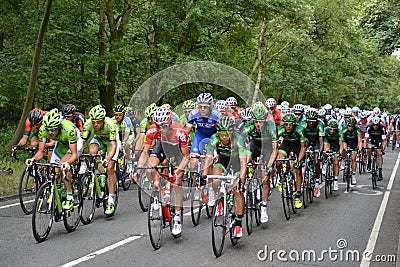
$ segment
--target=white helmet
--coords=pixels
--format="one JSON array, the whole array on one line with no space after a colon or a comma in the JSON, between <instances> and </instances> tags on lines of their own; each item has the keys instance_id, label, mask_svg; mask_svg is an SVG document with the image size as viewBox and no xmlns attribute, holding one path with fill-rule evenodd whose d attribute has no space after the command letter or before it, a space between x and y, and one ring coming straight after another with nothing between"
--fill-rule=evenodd
<instances>
[{"instance_id":1,"label":"white helmet","mask_svg":"<svg viewBox=\"0 0 400 267\"><path fill-rule=\"evenodd\" d=\"M235 97L228 97L226 100L227 105L230 106L237 106L237 101Z\"/></svg>"},{"instance_id":2,"label":"white helmet","mask_svg":"<svg viewBox=\"0 0 400 267\"><path fill-rule=\"evenodd\" d=\"M266 103L266 107L269 108L276 108L276 106L277 104L275 99L274 98L271 98L267 99Z\"/></svg>"},{"instance_id":3,"label":"white helmet","mask_svg":"<svg viewBox=\"0 0 400 267\"><path fill-rule=\"evenodd\" d=\"M248 107L242 110L241 111L239 115L241 116L241 118L247 121L251 120L253 115L252 112L252 108L250 107Z\"/></svg>"},{"instance_id":4,"label":"white helmet","mask_svg":"<svg viewBox=\"0 0 400 267\"><path fill-rule=\"evenodd\" d=\"M375 115L372 119L372 124L375 125L380 124L380 118L376 116Z\"/></svg>"},{"instance_id":5,"label":"white helmet","mask_svg":"<svg viewBox=\"0 0 400 267\"><path fill-rule=\"evenodd\" d=\"M332 105L330 104L326 104L324 107L325 110L330 110L328 111L332 110Z\"/></svg>"},{"instance_id":6,"label":"white helmet","mask_svg":"<svg viewBox=\"0 0 400 267\"><path fill-rule=\"evenodd\" d=\"M227 110L227 105L225 100L218 100L215 104L215 108L219 110L219 111L223 111L223 112Z\"/></svg>"},{"instance_id":7,"label":"white helmet","mask_svg":"<svg viewBox=\"0 0 400 267\"><path fill-rule=\"evenodd\" d=\"M201 93L197 98L197 102L200 104L208 104L212 105L213 103L213 96L209 93Z\"/></svg>"},{"instance_id":8,"label":"white helmet","mask_svg":"<svg viewBox=\"0 0 400 267\"><path fill-rule=\"evenodd\" d=\"M379 107L375 107L373 110L373 115L376 116L380 116L381 114L380 108Z\"/></svg>"}]
</instances>

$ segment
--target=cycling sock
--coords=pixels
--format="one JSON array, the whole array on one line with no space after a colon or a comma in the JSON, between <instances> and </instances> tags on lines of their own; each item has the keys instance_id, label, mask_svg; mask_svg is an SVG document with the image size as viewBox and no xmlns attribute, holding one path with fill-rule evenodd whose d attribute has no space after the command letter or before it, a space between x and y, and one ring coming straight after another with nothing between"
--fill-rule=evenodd
<instances>
[{"instance_id":1,"label":"cycling sock","mask_svg":"<svg viewBox=\"0 0 400 267\"><path fill-rule=\"evenodd\" d=\"M264 202L263 200L262 205L262 206L267 207L267 202Z\"/></svg>"},{"instance_id":2,"label":"cycling sock","mask_svg":"<svg viewBox=\"0 0 400 267\"><path fill-rule=\"evenodd\" d=\"M242 226L242 219L243 215L237 215L237 217L235 219L234 225L238 226Z\"/></svg>"}]
</instances>

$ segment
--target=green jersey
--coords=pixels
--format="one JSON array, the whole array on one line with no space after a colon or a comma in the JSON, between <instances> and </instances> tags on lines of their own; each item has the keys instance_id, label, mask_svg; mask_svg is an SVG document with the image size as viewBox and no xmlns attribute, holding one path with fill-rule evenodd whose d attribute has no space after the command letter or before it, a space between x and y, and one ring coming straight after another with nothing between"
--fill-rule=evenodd
<instances>
[{"instance_id":1,"label":"green jersey","mask_svg":"<svg viewBox=\"0 0 400 267\"><path fill-rule=\"evenodd\" d=\"M114 122L111 118L106 117L104 120L103 128L96 132L92 123L92 120L90 119L85 122L84 128L82 132L82 138L86 140L92 139L94 135L95 136L100 139L106 141L116 141L117 139L117 128Z\"/></svg>"},{"instance_id":2,"label":"green jersey","mask_svg":"<svg viewBox=\"0 0 400 267\"><path fill-rule=\"evenodd\" d=\"M305 135L305 131L303 127L301 125L297 124L295 124L295 127L293 131L289 133L285 131L284 124L283 124L278 127L278 138L281 137L282 137L284 141L291 142L305 142L307 139Z\"/></svg>"},{"instance_id":3,"label":"green jersey","mask_svg":"<svg viewBox=\"0 0 400 267\"><path fill-rule=\"evenodd\" d=\"M75 125L75 124L68 120L62 120L61 122L61 126L57 135L53 138L51 138L44 126L43 123L39 130L39 139L43 142L45 142L50 139L57 141L56 149L58 154L63 155L69 150L69 145L77 143L78 137L78 131L79 131Z\"/></svg>"},{"instance_id":4,"label":"green jersey","mask_svg":"<svg viewBox=\"0 0 400 267\"><path fill-rule=\"evenodd\" d=\"M207 154L214 154L215 150L219 156L219 157L223 157L228 158L233 156L237 156L241 157L245 156L249 153L248 152L246 148L244 139L241 135L237 133L233 133L233 136L231 136L231 143L228 147L223 145L219 136L217 132L211 136L211 137L207 147Z\"/></svg>"}]
</instances>

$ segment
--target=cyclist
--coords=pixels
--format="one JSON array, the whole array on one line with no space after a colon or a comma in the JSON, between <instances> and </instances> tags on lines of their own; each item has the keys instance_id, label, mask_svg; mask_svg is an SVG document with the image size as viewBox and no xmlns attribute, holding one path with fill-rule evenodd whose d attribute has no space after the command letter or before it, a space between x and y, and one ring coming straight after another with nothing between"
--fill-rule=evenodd
<instances>
[{"instance_id":1,"label":"cyclist","mask_svg":"<svg viewBox=\"0 0 400 267\"><path fill-rule=\"evenodd\" d=\"M196 129L194 137L190 151L190 172L193 173L197 168L197 163L202 151L200 151L199 145L201 141L205 138L210 138L217 131L216 127L216 123L220 116L220 112L215 108L213 108L213 96L209 93L201 93L197 98L198 108L193 109L189 115L188 122L186 123L185 130L189 133L192 128L194 123L196 123ZM213 206L214 199L209 199L210 205Z\"/></svg>"},{"instance_id":2,"label":"cyclist","mask_svg":"<svg viewBox=\"0 0 400 267\"><path fill-rule=\"evenodd\" d=\"M37 148L39 143L38 135L39 131L40 126L41 127L43 116L48 111L44 111L38 108L36 108L31 110L25 122L25 130L23 136L17 144L13 146L13 149L21 149L24 145L25 147L33 127L34 129L35 127L36 131L30 141L30 145ZM54 143L49 144L45 147L54 146Z\"/></svg>"},{"instance_id":3,"label":"cyclist","mask_svg":"<svg viewBox=\"0 0 400 267\"><path fill-rule=\"evenodd\" d=\"M325 135L324 128L324 123L318 119L316 109L308 109L306 113L306 121L303 121L300 125L305 129L305 135L307 139L307 147L311 147L314 152L314 164L315 174L314 172L315 178L315 186L314 193L316 198L320 196L319 178L320 176L319 153L323 147L323 139Z\"/></svg>"},{"instance_id":4,"label":"cyclist","mask_svg":"<svg viewBox=\"0 0 400 267\"><path fill-rule=\"evenodd\" d=\"M226 103L228 107L228 111L226 111L230 113L236 118L234 119L239 119L240 117L239 112L240 114L240 108L237 107L237 103L238 103L235 97L229 97L226 99Z\"/></svg>"},{"instance_id":5,"label":"cyclist","mask_svg":"<svg viewBox=\"0 0 400 267\"><path fill-rule=\"evenodd\" d=\"M132 156L134 156L137 158L138 158L140 149L142 145L142 143L139 138L143 138L140 133L140 121L138 117L136 116L136 112L133 108L129 107L126 107L126 116L131 120L132 124L132 128L134 136L134 141L133 139L132 144L134 144L135 148L135 155Z\"/></svg>"},{"instance_id":6,"label":"cyclist","mask_svg":"<svg viewBox=\"0 0 400 267\"><path fill-rule=\"evenodd\" d=\"M356 184L356 178L355 176L357 164L356 160L357 150L361 152L362 148L362 142L361 129L356 125L357 123L356 119L354 117L350 117L347 122L347 127L341 131L341 135L340 140L341 141L343 145L341 147L340 155L345 156L344 152L347 147L353 149L352 153L351 154L351 163L352 173L351 184L354 185Z\"/></svg>"},{"instance_id":7,"label":"cyclist","mask_svg":"<svg viewBox=\"0 0 400 267\"><path fill-rule=\"evenodd\" d=\"M282 122L282 112L275 107L277 107L277 103L275 99L273 98L268 98L265 104L268 109L268 113L267 120L270 120L275 122L277 128Z\"/></svg>"},{"instance_id":8,"label":"cyclist","mask_svg":"<svg viewBox=\"0 0 400 267\"><path fill-rule=\"evenodd\" d=\"M125 106L118 104L116 105L115 105L113 109L114 111L114 115L113 120L115 124L118 128L119 139L122 143L122 146L120 148L121 151L124 150L126 157L127 162L128 164L128 168L127 173L130 173L130 168L131 170L132 166L130 151L130 143L131 145L134 139L134 135L132 127L132 123L130 119L126 116L125 117L126 110Z\"/></svg>"},{"instance_id":9,"label":"cyclist","mask_svg":"<svg viewBox=\"0 0 400 267\"><path fill-rule=\"evenodd\" d=\"M306 141L305 132L303 127L296 123L296 115L290 111L283 116L283 124L278 127L278 138L282 138L283 140L279 148L278 159L285 158L289 156L292 151L297 156L297 160L294 167L295 171L296 181L295 208L299 209L302 207L301 194L302 174L301 165L305 157L306 147ZM278 181L278 190L282 193L282 183ZM281 168L281 163L277 161L277 168L280 172Z\"/></svg>"},{"instance_id":10,"label":"cyclist","mask_svg":"<svg viewBox=\"0 0 400 267\"><path fill-rule=\"evenodd\" d=\"M177 165L177 168L175 169L172 183L174 188L175 212L173 223L172 235L175 237L180 237L182 230L182 219L183 213L181 215L183 200L182 178L190 156L188 143L189 139L187 132L183 129L183 125L172 120L172 111L164 106L157 108L154 114L154 121L157 127L157 133L160 138L160 142L157 142L149 157L149 165L155 167L167 159L172 160L174 157L174 161ZM154 177L160 175L155 169L150 169L147 177Z\"/></svg>"},{"instance_id":11,"label":"cyclist","mask_svg":"<svg viewBox=\"0 0 400 267\"><path fill-rule=\"evenodd\" d=\"M373 146L377 147L377 163L379 171L379 176L377 180L380 181L383 179L382 172L383 157L383 153L386 147L386 131L384 126L380 122L380 118L375 116L372 119L371 125L369 125L365 134L365 140L369 148L373 147ZM367 153L368 158L367 167L368 172L372 171L371 170L371 150L368 148Z\"/></svg>"},{"instance_id":12,"label":"cyclist","mask_svg":"<svg viewBox=\"0 0 400 267\"><path fill-rule=\"evenodd\" d=\"M71 104L67 104L62 107L62 117L65 119L70 121L74 123L77 128L78 128L80 132L82 132L85 121L84 115L81 113L76 111L76 109L75 105Z\"/></svg>"},{"instance_id":13,"label":"cyclist","mask_svg":"<svg viewBox=\"0 0 400 267\"><path fill-rule=\"evenodd\" d=\"M330 119L328 123L328 126L324 128L325 133L324 142L324 151L330 151L335 152L334 157L334 163L333 161L334 169L333 190L338 192L339 188L338 182L339 168L339 162L338 155L339 157L339 152L341 152L340 148L341 144L340 139L340 132L338 122L336 119ZM322 172L325 174L326 168L326 164L324 164Z\"/></svg>"},{"instance_id":14,"label":"cyclist","mask_svg":"<svg viewBox=\"0 0 400 267\"><path fill-rule=\"evenodd\" d=\"M254 118L246 124L242 132L244 137L251 136L250 147L251 157L254 162L261 157L268 164L266 165L267 173L263 168L261 174L263 187L262 194L261 223L265 223L268 222L268 217L267 206L270 189L270 178L272 170L272 167L278 154L278 146L277 129L275 123L269 120L266 120L268 112L265 106L260 101L261 105L254 105L252 114Z\"/></svg>"},{"instance_id":15,"label":"cyclist","mask_svg":"<svg viewBox=\"0 0 400 267\"><path fill-rule=\"evenodd\" d=\"M105 214L110 215L114 213L114 202L117 177L116 179L115 164L118 159L119 144L118 131L113 119L106 117L106 112L102 105L98 105L89 110L89 118L85 123L82 135L84 142L90 141L89 146L89 152L92 154L97 154L99 150L106 150L106 157L101 164L106 167L107 175L108 176L107 183L109 191L109 194L106 207Z\"/></svg>"},{"instance_id":16,"label":"cyclist","mask_svg":"<svg viewBox=\"0 0 400 267\"><path fill-rule=\"evenodd\" d=\"M217 121L217 133L213 134L211 137L207 147L207 151L204 165L206 166L202 171L202 176L206 175L210 172L215 175L219 175L226 174L229 167L233 168L234 172L240 171L240 181L234 183L234 195L236 215L234 225L234 238L242 238L242 220L244 212L244 186L246 177L248 152L246 149L244 139L240 134L234 132L234 121L232 118L224 116ZM214 196L219 184L218 181L209 181L211 184L209 192L209 197ZM218 154L218 159L216 163L212 165L214 153ZM221 211L220 207L216 207L215 210L219 215Z\"/></svg>"},{"instance_id":17,"label":"cyclist","mask_svg":"<svg viewBox=\"0 0 400 267\"><path fill-rule=\"evenodd\" d=\"M72 175L70 171L70 165L77 161L83 150L83 142L79 131L71 121L61 119L61 115L56 108L43 115L43 122L39 130L39 148L34 157L26 161L26 165L31 166L36 161L40 161L44 156L46 140L51 139L56 141L50 162L58 164L61 166L61 170L66 172L66 177L62 177L67 193L66 200L63 204L63 210L70 210L73 208L74 198L72 192L72 187L71 180ZM58 179L60 169L56 170L57 174L56 179Z\"/></svg>"},{"instance_id":18,"label":"cyclist","mask_svg":"<svg viewBox=\"0 0 400 267\"><path fill-rule=\"evenodd\" d=\"M240 112L240 120L236 120L235 123L235 132L240 133L241 133L243 129L247 122L248 122L253 119L252 114L252 108L250 107L249 107L242 109ZM263 103L261 102L260 102L261 104Z\"/></svg>"}]
</instances>

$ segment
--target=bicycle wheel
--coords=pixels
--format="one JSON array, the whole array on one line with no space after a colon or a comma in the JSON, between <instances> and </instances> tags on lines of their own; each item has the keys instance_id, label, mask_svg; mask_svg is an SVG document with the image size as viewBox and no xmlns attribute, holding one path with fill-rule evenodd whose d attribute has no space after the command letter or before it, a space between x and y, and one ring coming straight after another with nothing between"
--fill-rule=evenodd
<instances>
[{"instance_id":1,"label":"bicycle wheel","mask_svg":"<svg viewBox=\"0 0 400 267\"><path fill-rule=\"evenodd\" d=\"M46 240L50 232L53 222L54 215L55 209L54 198L52 192L51 193L52 187L52 182L49 181L45 183L40 187L36 196L33 208L32 221L32 228L34 237L38 243L42 242Z\"/></svg>"},{"instance_id":2,"label":"bicycle wheel","mask_svg":"<svg viewBox=\"0 0 400 267\"><path fill-rule=\"evenodd\" d=\"M377 181L376 183L377 177L377 172L376 159L373 159L372 162L371 170L372 176L372 188L375 189L377 185Z\"/></svg>"},{"instance_id":3,"label":"bicycle wheel","mask_svg":"<svg viewBox=\"0 0 400 267\"><path fill-rule=\"evenodd\" d=\"M245 206L246 224L246 228L248 235L252 235L251 234L253 230L253 224L255 221L255 212L254 214L255 199L253 190L252 186L252 182L251 180L247 183L246 187L245 196Z\"/></svg>"},{"instance_id":4,"label":"bicycle wheel","mask_svg":"<svg viewBox=\"0 0 400 267\"><path fill-rule=\"evenodd\" d=\"M346 191L349 192L350 192L351 177L352 175L350 172L350 166L348 161L346 161L346 165L344 171L346 178Z\"/></svg>"},{"instance_id":5,"label":"bicycle wheel","mask_svg":"<svg viewBox=\"0 0 400 267\"><path fill-rule=\"evenodd\" d=\"M282 189L281 196L283 207L284 214L286 219L289 220L290 218L290 210L291 206L290 201L290 193L286 181L285 177L282 183Z\"/></svg>"},{"instance_id":6,"label":"bicycle wheel","mask_svg":"<svg viewBox=\"0 0 400 267\"><path fill-rule=\"evenodd\" d=\"M225 205L224 199L225 198L221 197L216 200L212 214L212 246L214 254L217 257L221 256L223 250L225 239L225 238L227 231L227 218L226 220L227 213L225 210L226 206Z\"/></svg>"},{"instance_id":7,"label":"bicycle wheel","mask_svg":"<svg viewBox=\"0 0 400 267\"><path fill-rule=\"evenodd\" d=\"M159 249L161 246L162 235L164 226L161 202L159 201L161 197L161 195L159 191L154 191L149 199L149 207L147 211L148 215L148 226L150 241L152 245L155 250Z\"/></svg>"},{"instance_id":8,"label":"bicycle wheel","mask_svg":"<svg viewBox=\"0 0 400 267\"><path fill-rule=\"evenodd\" d=\"M258 179L254 182L253 186L255 189L253 194L255 201L254 212L256 224L258 227L261 223L261 214L262 196L262 185Z\"/></svg>"},{"instance_id":9,"label":"bicycle wheel","mask_svg":"<svg viewBox=\"0 0 400 267\"><path fill-rule=\"evenodd\" d=\"M32 214L34 203L35 196L37 192L39 187L39 183L37 179L33 176L32 171L32 169L25 168L21 175L18 188L18 192L20 204L23 211L26 215Z\"/></svg>"},{"instance_id":10,"label":"bicycle wheel","mask_svg":"<svg viewBox=\"0 0 400 267\"><path fill-rule=\"evenodd\" d=\"M140 207L144 213L148 211L149 201L149 194L151 186L151 184L147 177L145 173L143 172L140 176L138 183L138 198Z\"/></svg>"},{"instance_id":11,"label":"bicycle wheel","mask_svg":"<svg viewBox=\"0 0 400 267\"><path fill-rule=\"evenodd\" d=\"M202 207L203 207L202 196L202 191L198 186L194 186L191 191L190 197L191 203L191 216L193 225L196 226L198 225L200 220Z\"/></svg>"},{"instance_id":12,"label":"bicycle wheel","mask_svg":"<svg viewBox=\"0 0 400 267\"><path fill-rule=\"evenodd\" d=\"M212 218L212 212L213 208L208 206L209 205L205 204L207 217L210 218Z\"/></svg>"},{"instance_id":13,"label":"bicycle wheel","mask_svg":"<svg viewBox=\"0 0 400 267\"><path fill-rule=\"evenodd\" d=\"M91 223L94 217L95 209L96 198L97 194L96 193L96 189L93 175L91 173L87 173L81 178L82 180L82 212L81 219L82 223L86 225Z\"/></svg>"},{"instance_id":14,"label":"bicycle wheel","mask_svg":"<svg viewBox=\"0 0 400 267\"><path fill-rule=\"evenodd\" d=\"M193 185L193 179L194 178L190 177L190 173L186 172L182 178L183 196L183 201L189 200L191 197L191 193Z\"/></svg>"},{"instance_id":15,"label":"bicycle wheel","mask_svg":"<svg viewBox=\"0 0 400 267\"><path fill-rule=\"evenodd\" d=\"M82 212L82 186L80 180L73 180L72 183L72 191L74 199L73 209L68 211L64 211L63 214L63 218L65 229L69 232L74 232L77 227L81 218Z\"/></svg>"},{"instance_id":16,"label":"bicycle wheel","mask_svg":"<svg viewBox=\"0 0 400 267\"><path fill-rule=\"evenodd\" d=\"M303 181L301 186L301 190L303 203L303 207L304 209L307 208L308 194L307 189L309 177L308 176L308 170L305 176L304 175Z\"/></svg>"},{"instance_id":17,"label":"bicycle wheel","mask_svg":"<svg viewBox=\"0 0 400 267\"><path fill-rule=\"evenodd\" d=\"M327 164L326 168L325 181L325 197L328 198L331 191L330 189L331 187L331 181L332 166L331 164Z\"/></svg>"},{"instance_id":18,"label":"bicycle wheel","mask_svg":"<svg viewBox=\"0 0 400 267\"><path fill-rule=\"evenodd\" d=\"M393 133L392 141L392 145L390 146L392 146L392 150L395 150L396 148L396 132Z\"/></svg>"},{"instance_id":19,"label":"bicycle wheel","mask_svg":"<svg viewBox=\"0 0 400 267\"><path fill-rule=\"evenodd\" d=\"M124 191L126 191L130 188L131 184L131 181L129 177L129 174L125 172L125 173L122 174L122 187Z\"/></svg>"}]
</instances>

